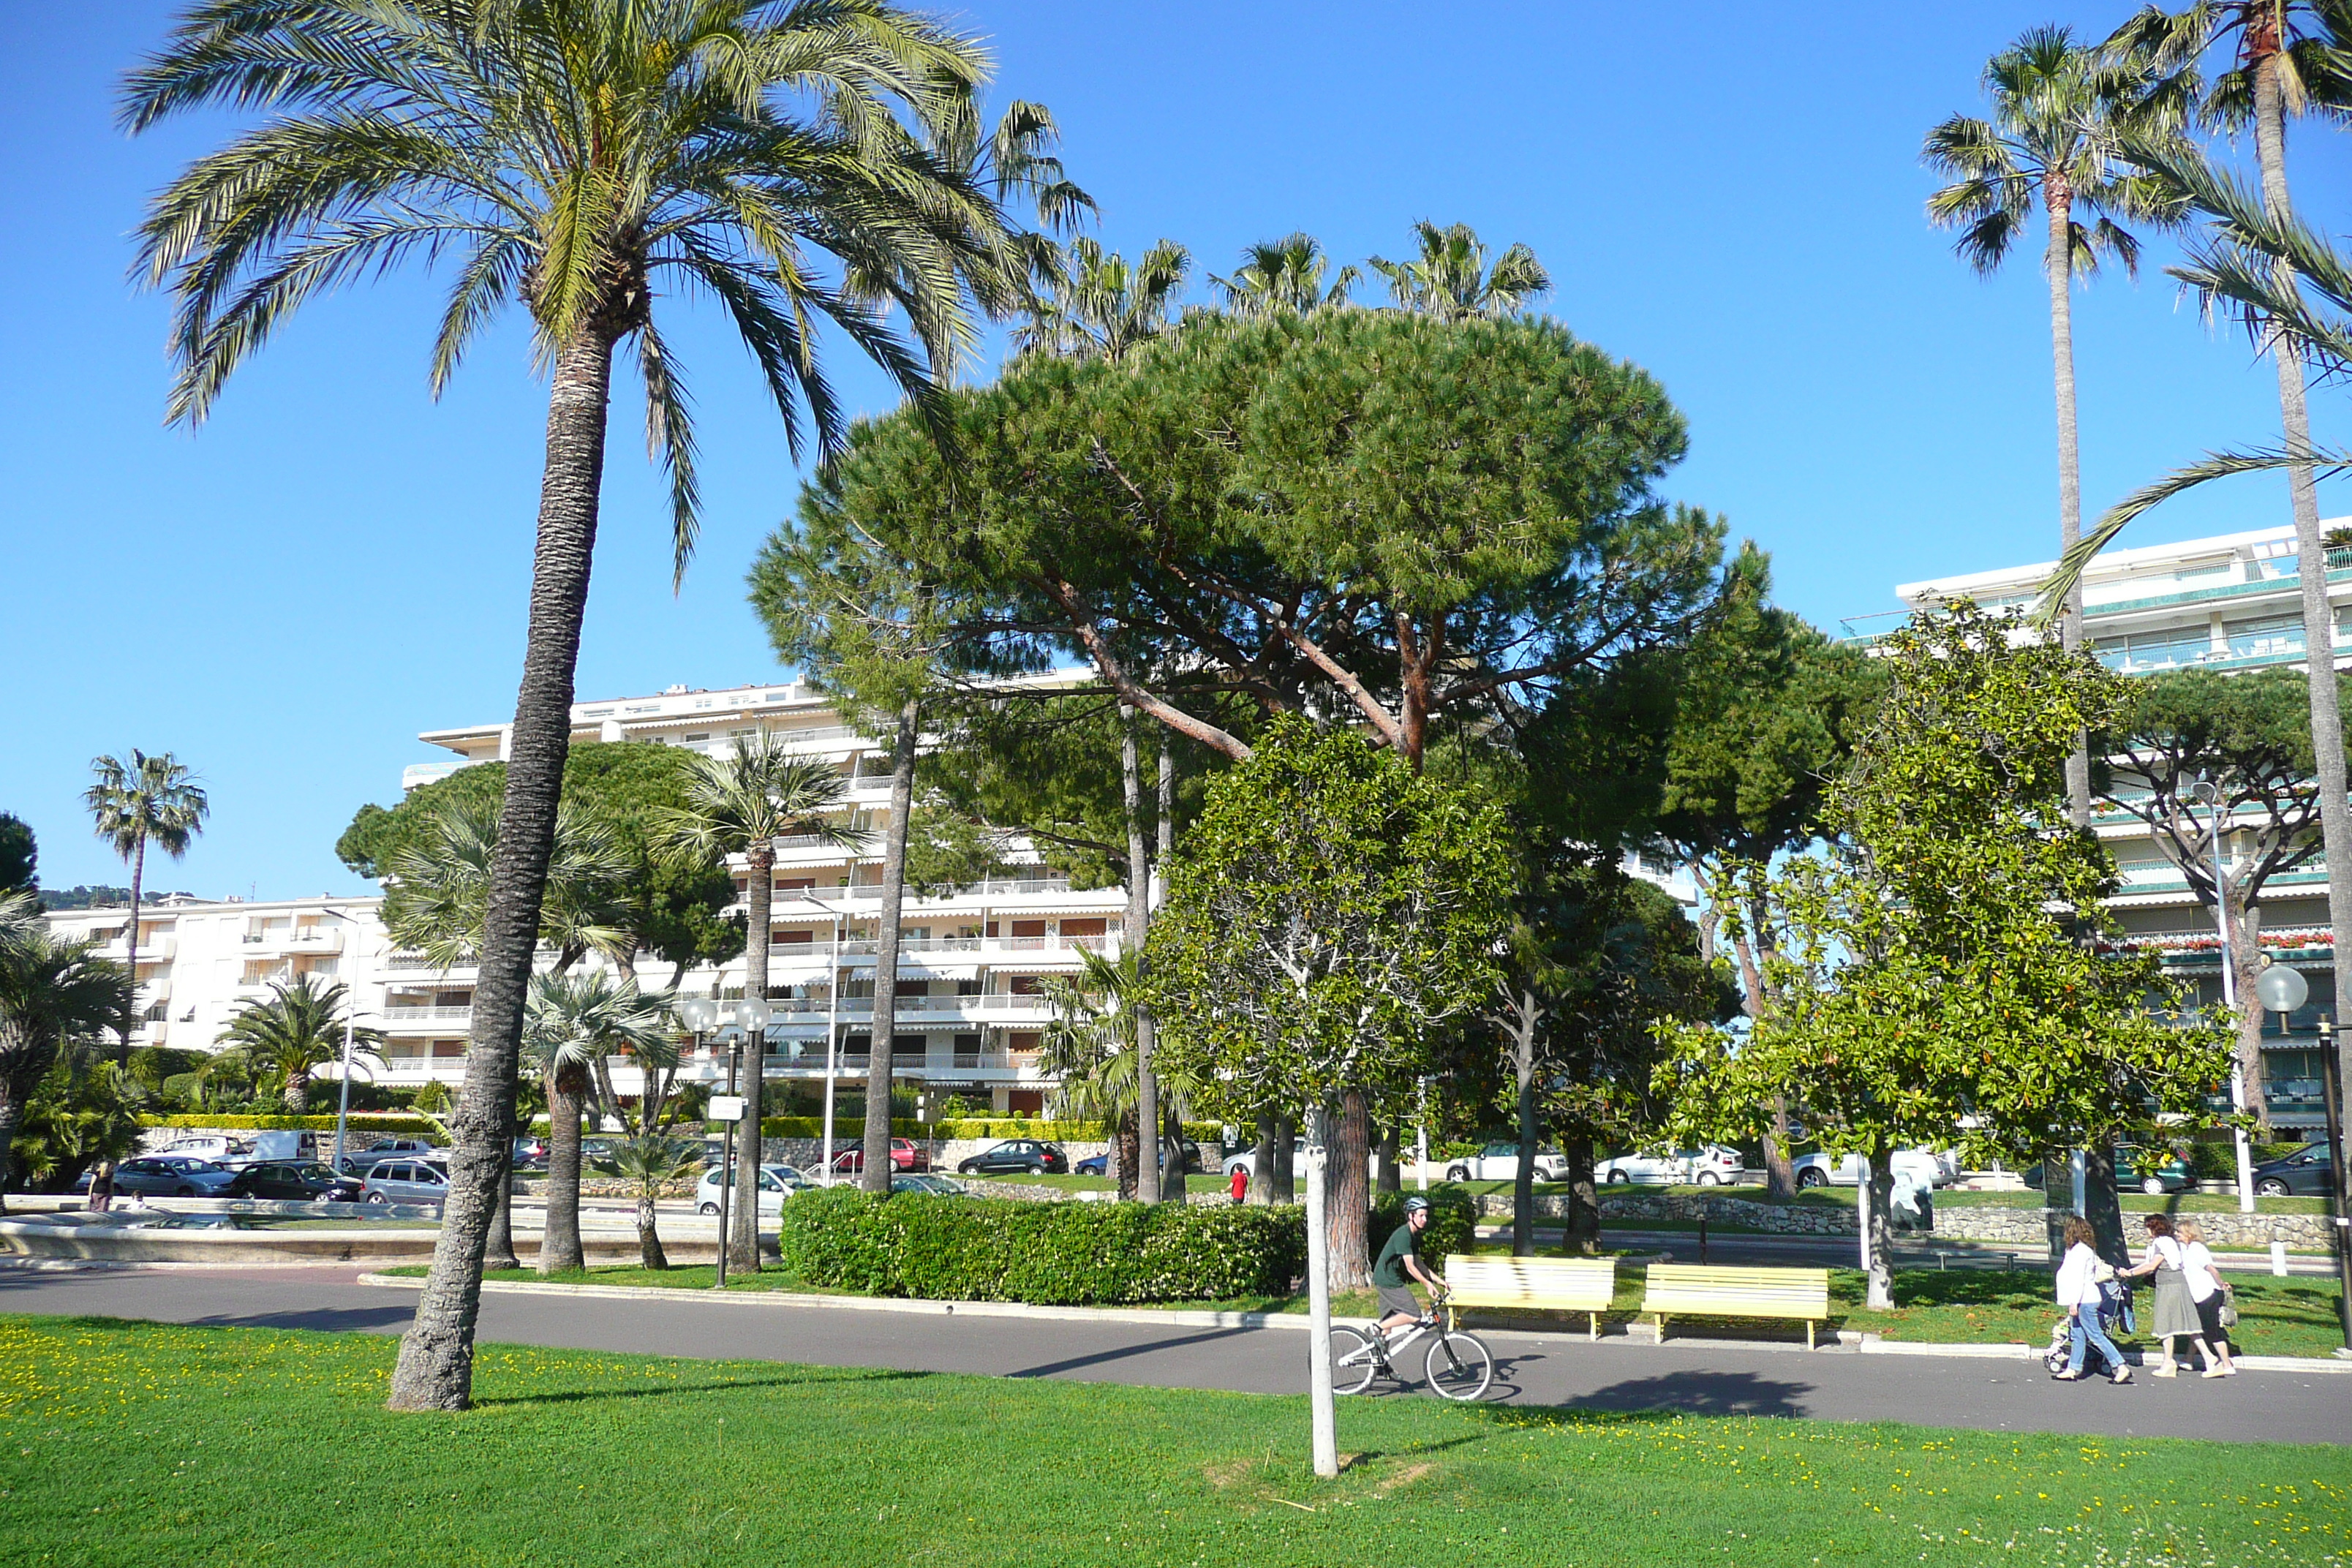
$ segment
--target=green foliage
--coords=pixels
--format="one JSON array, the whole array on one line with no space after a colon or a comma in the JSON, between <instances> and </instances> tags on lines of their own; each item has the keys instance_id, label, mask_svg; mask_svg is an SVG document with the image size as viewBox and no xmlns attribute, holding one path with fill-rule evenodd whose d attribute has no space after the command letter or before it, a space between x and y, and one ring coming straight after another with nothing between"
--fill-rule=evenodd
<instances>
[{"instance_id":1,"label":"green foliage","mask_svg":"<svg viewBox=\"0 0 2352 1568\"><path fill-rule=\"evenodd\" d=\"M1850 773L1832 788L1824 819L1841 836L1840 853L1745 869L1759 903L1775 912L1766 966L1768 1004L1744 1042L1706 1027L1680 1029L1657 1086L1675 1107L1675 1136L1741 1141L1761 1136L1766 1101L1783 1095L1825 1149L1883 1159L1895 1146L1959 1138L1972 1152L2027 1162L2040 1150L2210 1124L2207 1096L2228 1074L2228 1055L2214 1026L2153 1015L2149 1005L2178 1005L2151 956L2107 952L2094 940L2114 930L2101 900L2113 871L2095 838L2065 824L2063 764L2079 731L2105 727L2124 700L2119 678L2048 641L2011 641L2016 618L1990 619L1964 603L1895 634L1883 646L1893 685Z\"/></svg>"},{"instance_id":2,"label":"green foliage","mask_svg":"<svg viewBox=\"0 0 2352 1568\"><path fill-rule=\"evenodd\" d=\"M1452 1184L1432 1185L1425 1194L1431 1204L1431 1216L1417 1243L1417 1251L1433 1272L1441 1271L1448 1254L1469 1254L1475 1249L1476 1226L1480 1218L1476 1199L1464 1187ZM1377 1194L1366 1229L1366 1244L1370 1254L1376 1257L1398 1225L1404 1224L1402 1193Z\"/></svg>"},{"instance_id":3,"label":"green foliage","mask_svg":"<svg viewBox=\"0 0 2352 1568\"><path fill-rule=\"evenodd\" d=\"M247 1004L229 1019L218 1037L220 1043L241 1053L283 1095L288 1111L299 1114L304 1104L315 1068L341 1060L347 1040L354 1055L377 1053L384 1039L382 1030L351 1024L346 1016L347 987L341 982L315 986L312 976L303 973L289 983L273 983L269 998Z\"/></svg>"},{"instance_id":4,"label":"green foliage","mask_svg":"<svg viewBox=\"0 0 2352 1568\"><path fill-rule=\"evenodd\" d=\"M415 1091L412 1104L418 1111L429 1114L436 1114L446 1111L452 1102L452 1097L446 1084L438 1079L430 1079Z\"/></svg>"},{"instance_id":5,"label":"green foliage","mask_svg":"<svg viewBox=\"0 0 2352 1568\"><path fill-rule=\"evenodd\" d=\"M211 1054L197 1050L161 1047L144 1047L131 1052L128 1066L131 1079L152 1092L161 1094L171 1080L195 1072Z\"/></svg>"},{"instance_id":6,"label":"green foliage","mask_svg":"<svg viewBox=\"0 0 2352 1568\"><path fill-rule=\"evenodd\" d=\"M1110 1132L1104 1123L1093 1121L1049 1120L1022 1116L993 1117L986 1116L945 1117L929 1124L894 1115L891 1131L894 1136L944 1141L972 1139L1026 1137L1051 1141L1107 1142ZM822 1118L814 1116L763 1117L761 1133L767 1138L821 1138ZM1189 1121L1184 1125L1186 1135L1197 1141L1214 1141L1222 1136L1222 1123ZM836 1106L836 1135L862 1119L862 1111L854 1110L848 1099Z\"/></svg>"},{"instance_id":7,"label":"green foliage","mask_svg":"<svg viewBox=\"0 0 2352 1568\"><path fill-rule=\"evenodd\" d=\"M805 1284L888 1296L1072 1305L1131 1303L1286 1294L1303 1267L1305 1234L1302 1212L1228 1205L1038 1203L901 1194L877 1199L848 1187L799 1194L783 1205L777 1239L783 1268Z\"/></svg>"},{"instance_id":8,"label":"green foliage","mask_svg":"<svg viewBox=\"0 0 2352 1568\"><path fill-rule=\"evenodd\" d=\"M335 1115L239 1114L201 1111L142 1116L138 1121L143 1128L180 1128L226 1131L276 1130L331 1131L338 1121ZM430 1136L444 1135L447 1130L433 1118L407 1114L355 1111L347 1119L351 1131L386 1135Z\"/></svg>"},{"instance_id":9,"label":"green foliage","mask_svg":"<svg viewBox=\"0 0 2352 1568\"><path fill-rule=\"evenodd\" d=\"M36 837L30 826L12 814L0 813L0 895L34 889L37 885L37 850Z\"/></svg>"},{"instance_id":10,"label":"green foliage","mask_svg":"<svg viewBox=\"0 0 2352 1568\"><path fill-rule=\"evenodd\" d=\"M61 1192L99 1161L125 1159L136 1150L142 1123L132 1086L113 1062L98 1062L79 1072L71 1062L58 1061L26 1101L9 1152L13 1170L41 1189Z\"/></svg>"},{"instance_id":11,"label":"green foliage","mask_svg":"<svg viewBox=\"0 0 2352 1568\"><path fill-rule=\"evenodd\" d=\"M1348 731L1318 734L1301 721L1287 719L1269 733L1248 762L1213 781L1205 809L1178 850L1165 905L1150 929L1149 983L1170 1067L1223 1090L1238 1108L1335 1105L1342 1091L1363 1091L1378 1110L1403 1102L1428 1057L1432 1031L1485 1001L1496 975L1492 950L1501 931L1511 872L1501 813L1434 779L1415 775L1393 752L1374 750Z\"/></svg>"}]
</instances>

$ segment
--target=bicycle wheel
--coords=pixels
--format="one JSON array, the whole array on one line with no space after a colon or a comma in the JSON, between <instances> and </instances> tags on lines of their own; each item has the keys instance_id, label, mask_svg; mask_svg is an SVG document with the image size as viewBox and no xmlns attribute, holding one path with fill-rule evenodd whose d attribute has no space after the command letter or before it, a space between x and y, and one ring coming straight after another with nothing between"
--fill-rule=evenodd
<instances>
[{"instance_id":1,"label":"bicycle wheel","mask_svg":"<svg viewBox=\"0 0 2352 1568\"><path fill-rule=\"evenodd\" d=\"M1350 1328L1334 1326L1331 1331L1331 1372L1334 1392L1338 1394L1352 1394L1363 1392L1371 1383L1380 1367L1372 1347L1365 1333Z\"/></svg>"},{"instance_id":2,"label":"bicycle wheel","mask_svg":"<svg viewBox=\"0 0 2352 1568\"><path fill-rule=\"evenodd\" d=\"M1465 1402L1476 1400L1486 1393L1492 1379L1492 1358L1485 1344L1471 1335L1458 1331L1440 1333L1431 1346L1425 1365L1429 1389L1440 1397Z\"/></svg>"}]
</instances>

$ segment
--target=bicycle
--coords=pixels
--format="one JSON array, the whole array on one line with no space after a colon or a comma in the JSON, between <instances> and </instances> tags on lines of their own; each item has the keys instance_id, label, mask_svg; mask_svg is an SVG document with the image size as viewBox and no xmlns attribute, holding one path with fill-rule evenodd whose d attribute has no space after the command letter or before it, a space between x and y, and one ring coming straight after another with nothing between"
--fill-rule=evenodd
<instances>
[{"instance_id":1,"label":"bicycle","mask_svg":"<svg viewBox=\"0 0 2352 1568\"><path fill-rule=\"evenodd\" d=\"M1440 1397L1461 1402L1475 1401L1490 1388L1494 1358L1482 1341L1455 1326L1454 1314L1441 1293L1433 1302L1432 1313L1418 1320L1392 1342L1375 1326L1368 1331L1337 1324L1331 1329L1333 1388L1336 1394L1361 1394L1382 1373L1402 1384L1409 1380L1394 1364L1402 1352L1421 1339L1434 1333L1423 1364L1429 1391ZM1444 1325L1441 1330L1436 1313L1444 1313Z\"/></svg>"}]
</instances>

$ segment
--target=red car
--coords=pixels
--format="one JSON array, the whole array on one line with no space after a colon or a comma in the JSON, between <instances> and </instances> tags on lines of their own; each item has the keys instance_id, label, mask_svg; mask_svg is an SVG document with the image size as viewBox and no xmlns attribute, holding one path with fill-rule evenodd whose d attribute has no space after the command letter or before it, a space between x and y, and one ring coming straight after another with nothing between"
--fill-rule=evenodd
<instances>
[{"instance_id":1,"label":"red car","mask_svg":"<svg viewBox=\"0 0 2352 1568\"><path fill-rule=\"evenodd\" d=\"M894 1170L899 1172L927 1172L929 1168L928 1156L922 1145L904 1138L892 1138L891 1155ZM837 1154L831 1164L834 1172L856 1173L863 1170L863 1147L852 1147Z\"/></svg>"}]
</instances>

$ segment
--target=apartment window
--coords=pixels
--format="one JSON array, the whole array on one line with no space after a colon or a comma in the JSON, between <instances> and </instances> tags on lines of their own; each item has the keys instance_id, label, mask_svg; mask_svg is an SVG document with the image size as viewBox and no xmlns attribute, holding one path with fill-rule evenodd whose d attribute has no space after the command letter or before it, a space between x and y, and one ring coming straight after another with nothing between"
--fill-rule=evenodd
<instances>
[{"instance_id":1,"label":"apartment window","mask_svg":"<svg viewBox=\"0 0 2352 1568\"><path fill-rule=\"evenodd\" d=\"M711 733L707 731L693 733L688 733L683 737L685 742L708 742L711 738Z\"/></svg>"},{"instance_id":2,"label":"apartment window","mask_svg":"<svg viewBox=\"0 0 2352 1568\"><path fill-rule=\"evenodd\" d=\"M2299 655L2305 648L2304 628L2299 615L2228 623L2224 626L2231 658Z\"/></svg>"},{"instance_id":3,"label":"apartment window","mask_svg":"<svg viewBox=\"0 0 2352 1568\"><path fill-rule=\"evenodd\" d=\"M2205 661L2211 654L2211 640L2205 630L2186 628L2100 639L2095 647L2102 664L2123 674L2133 674L2192 666Z\"/></svg>"}]
</instances>

